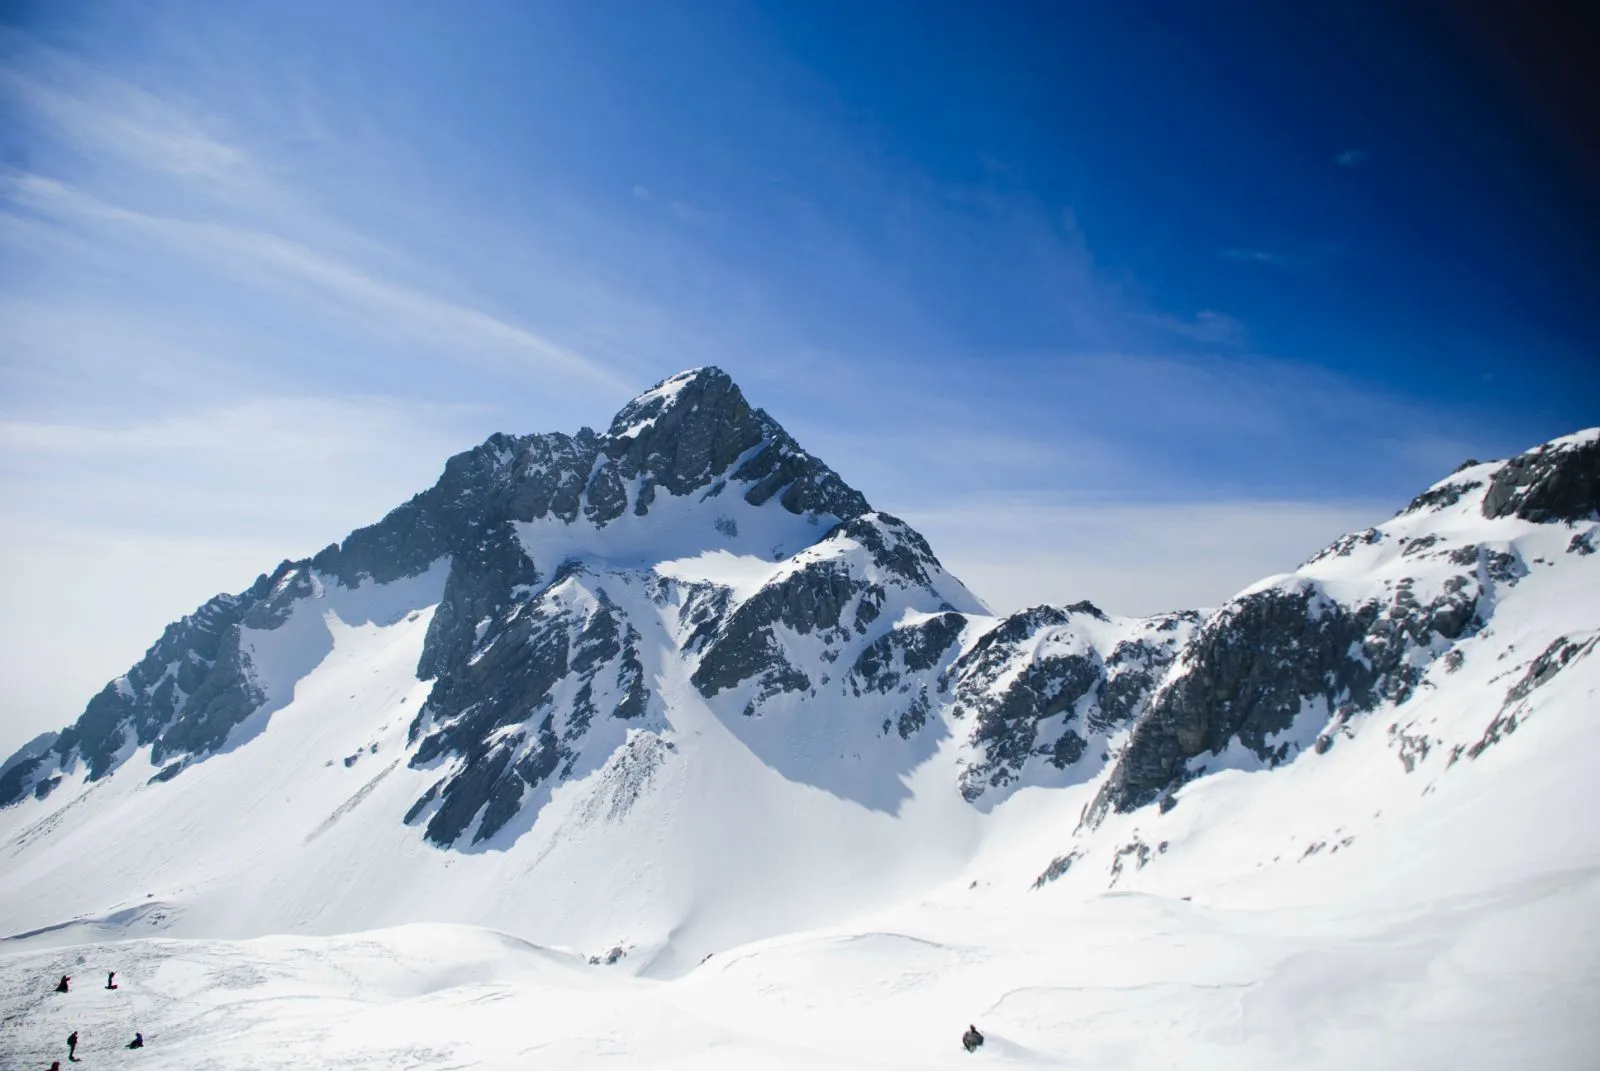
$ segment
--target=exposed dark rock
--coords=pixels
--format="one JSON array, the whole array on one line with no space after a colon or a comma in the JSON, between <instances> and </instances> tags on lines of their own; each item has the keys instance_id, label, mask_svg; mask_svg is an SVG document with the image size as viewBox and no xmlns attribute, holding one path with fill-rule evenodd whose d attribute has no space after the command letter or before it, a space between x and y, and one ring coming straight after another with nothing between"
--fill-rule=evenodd
<instances>
[{"instance_id":1,"label":"exposed dark rock","mask_svg":"<svg viewBox=\"0 0 1600 1071\"><path fill-rule=\"evenodd\" d=\"M1508 691L1504 701L1506 706L1524 699L1535 689L1544 685L1575 658L1594 649L1597 641L1593 636L1581 640L1566 636L1562 636L1553 641L1530 663L1526 672Z\"/></svg>"},{"instance_id":2,"label":"exposed dark rock","mask_svg":"<svg viewBox=\"0 0 1600 1071\"><path fill-rule=\"evenodd\" d=\"M1592 635L1583 639L1566 636L1558 637L1530 662L1524 673L1508 690L1497 715L1486 728L1480 739L1464 750L1469 758L1476 759L1486 750L1517 729L1526 711L1525 700L1537 689L1545 685L1574 660L1593 651L1600 639ZM1459 753L1459 748L1452 755L1452 763Z\"/></svg>"},{"instance_id":3,"label":"exposed dark rock","mask_svg":"<svg viewBox=\"0 0 1600 1071\"><path fill-rule=\"evenodd\" d=\"M1485 576L1498 583L1512 584L1528 574L1528 569L1514 552L1500 551L1474 544L1469 544L1452 549L1445 557L1451 564L1466 567L1481 567Z\"/></svg>"},{"instance_id":4,"label":"exposed dark rock","mask_svg":"<svg viewBox=\"0 0 1600 1071\"><path fill-rule=\"evenodd\" d=\"M1156 686L1169 669L1180 648L1180 635L1184 636L1200 623L1200 615L1193 610L1161 615L1153 620L1152 636L1119 642L1105 660L1105 678L1087 722L1090 731L1105 733L1129 725L1142 710Z\"/></svg>"},{"instance_id":5,"label":"exposed dark rock","mask_svg":"<svg viewBox=\"0 0 1600 1071\"><path fill-rule=\"evenodd\" d=\"M1078 851L1073 851L1062 856L1056 857L1037 877L1032 887L1037 889L1064 876L1070 869L1072 865L1079 856Z\"/></svg>"},{"instance_id":6,"label":"exposed dark rock","mask_svg":"<svg viewBox=\"0 0 1600 1071\"><path fill-rule=\"evenodd\" d=\"M4 772L0 774L0 801L8 805L20 801L33 791L36 784L41 783L34 775L40 771L54 768L46 763L49 752L41 754L12 759L6 766Z\"/></svg>"},{"instance_id":7,"label":"exposed dark rock","mask_svg":"<svg viewBox=\"0 0 1600 1071\"><path fill-rule=\"evenodd\" d=\"M572 567L558 573L556 581L537 596L527 593L507 602L475 632L471 646L450 665L437 665L439 677L411 729L418 743L411 765L425 766L444 756L456 756L462 765L444 779L440 805L427 826L427 839L441 847L456 843L480 810L484 811L473 842L489 838L517 813L527 791L558 773L567 776L596 717L639 718L649 701L637 648L641 637L583 569ZM519 728L531 722L539 727L531 733ZM519 566L507 579L525 575Z\"/></svg>"},{"instance_id":8,"label":"exposed dark rock","mask_svg":"<svg viewBox=\"0 0 1600 1071\"><path fill-rule=\"evenodd\" d=\"M881 514L870 514L836 525L818 545L834 552L811 558L800 568L767 585L741 603L718 624L691 679L695 686L707 699L752 680L759 684L748 711L753 714L763 699L785 692L804 691L814 686L810 677L788 661L778 631L781 627L803 636L818 633L834 649L855 637L864 636L881 611L887 592L851 563L848 544L854 542L869 552L871 563L889 581L906 587L927 586L938 563L921 537L897 519Z\"/></svg>"},{"instance_id":9,"label":"exposed dark rock","mask_svg":"<svg viewBox=\"0 0 1600 1071\"><path fill-rule=\"evenodd\" d=\"M1514 515L1524 520L1540 523L1562 521L1571 523L1600 517L1600 439L1591 438L1583 442L1546 444L1509 460L1492 476L1483 501L1482 511L1485 517L1492 519Z\"/></svg>"},{"instance_id":10,"label":"exposed dark rock","mask_svg":"<svg viewBox=\"0 0 1600 1071\"><path fill-rule=\"evenodd\" d=\"M1120 642L1103 660L1096 648L1073 632L1073 620L1086 617L1102 623L1110 619L1086 601L1064 608L1041 606L1012 615L979 638L945 673L942 680L953 696L952 711L959 717L976 714L971 741L978 755L961 773L961 789L968 800L975 800L988 790L1016 781L1030 756L1040 756L1050 765L1063 770L1079 761L1088 749L1088 734L1105 734L1127 723L1140 709L1176 654L1183 631L1198 621L1198 613L1164 615L1147 623L1147 635ZM1059 714L1065 717L1048 739L1042 739L1044 723Z\"/></svg>"},{"instance_id":11,"label":"exposed dark rock","mask_svg":"<svg viewBox=\"0 0 1600 1071\"><path fill-rule=\"evenodd\" d=\"M1402 701L1418 685L1427 664L1411 657L1412 651L1432 652L1436 637L1454 641L1478 627L1477 601L1484 588L1475 574L1452 576L1437 599L1425 605L1416 600L1409 579L1396 585L1388 606L1375 599L1350 608L1326 598L1309 582L1292 589L1270 588L1238 598L1198 630L1184 653L1184 670L1165 682L1135 726L1127 746L1103 789L1085 815L1092 825L1112 807L1124 812L1157 800L1187 779L1189 760L1224 751L1235 739L1270 766L1294 757L1292 745L1276 741L1307 708L1330 712L1340 719L1384 701Z\"/></svg>"},{"instance_id":12,"label":"exposed dark rock","mask_svg":"<svg viewBox=\"0 0 1600 1071\"><path fill-rule=\"evenodd\" d=\"M15 803L28 793L31 778L43 776L75 755L84 761L90 781L110 774L130 746L153 746L157 764L169 755L187 752L200 753L220 745L230 731L260 704L261 695L249 679L239 647L239 629L249 611L260 605L267 607L257 617L264 627L274 627L279 619L270 611L276 591L293 585L297 567L286 561L270 576L262 575L250 589L238 595L219 595L165 629L161 637L125 675L108 684L91 700L78 720L60 733L46 753L22 771L16 766L0 778L0 806Z\"/></svg>"},{"instance_id":13,"label":"exposed dark rock","mask_svg":"<svg viewBox=\"0 0 1600 1071\"><path fill-rule=\"evenodd\" d=\"M793 514L828 514L845 521L869 511L865 499L802 448L762 410L752 408L727 373L709 366L669 378L618 412L604 441L603 451L621 481L640 480L640 503L652 502L657 487L678 496L715 486L717 476L748 486L743 497L755 506L777 496L781 506Z\"/></svg>"},{"instance_id":14,"label":"exposed dark rock","mask_svg":"<svg viewBox=\"0 0 1600 1071\"><path fill-rule=\"evenodd\" d=\"M478 627L504 616L520 588L531 590L540 582L539 572L521 548L511 523L505 520L488 529L468 551L454 556L441 600L431 620L418 666L418 679L432 679L459 669L471 654L480 637Z\"/></svg>"},{"instance_id":15,"label":"exposed dark rock","mask_svg":"<svg viewBox=\"0 0 1600 1071\"><path fill-rule=\"evenodd\" d=\"M1104 679L1100 659L1090 646L1070 653L1040 652L1033 643L1037 634L1069 623L1073 614L1053 607L1038 607L1013 615L989 631L946 671L946 679L953 682L953 710L957 717L976 716L971 740L977 755L960 774L961 790L966 799L975 800L991 787L1003 787L1016 779L1030 756L1038 752L1040 723L1058 714L1067 715L1058 735L1041 748L1050 763L1061 769L1079 759L1087 743L1072 727L1079 701L1092 694Z\"/></svg>"},{"instance_id":16,"label":"exposed dark rock","mask_svg":"<svg viewBox=\"0 0 1600 1071\"><path fill-rule=\"evenodd\" d=\"M1407 774L1412 773L1427 757L1436 741L1425 734L1407 732L1397 724L1390 726L1388 732L1390 743L1396 750L1399 758Z\"/></svg>"},{"instance_id":17,"label":"exposed dark rock","mask_svg":"<svg viewBox=\"0 0 1600 1071\"><path fill-rule=\"evenodd\" d=\"M856 695L868 690L886 694L899 687L906 677L923 674L935 667L959 637L968 622L962 614L946 612L910 625L894 628L864 648L851 669L848 680Z\"/></svg>"},{"instance_id":18,"label":"exposed dark rock","mask_svg":"<svg viewBox=\"0 0 1600 1071\"><path fill-rule=\"evenodd\" d=\"M1374 545L1381 542L1384 537L1382 532L1375 528L1370 528L1363 531L1344 535L1328 547L1308 559L1305 565L1310 565L1330 557L1348 557L1357 546ZM1418 508L1415 502L1404 513Z\"/></svg>"},{"instance_id":19,"label":"exposed dark rock","mask_svg":"<svg viewBox=\"0 0 1600 1071\"><path fill-rule=\"evenodd\" d=\"M1127 860L1132 859L1135 864L1135 869L1142 870L1150 861L1154 854L1150 846L1136 836L1129 843L1118 848L1114 854L1109 872L1110 880L1107 887L1115 887L1123 874ZM1164 853L1167 847L1163 841L1160 851Z\"/></svg>"},{"instance_id":20,"label":"exposed dark rock","mask_svg":"<svg viewBox=\"0 0 1600 1071\"><path fill-rule=\"evenodd\" d=\"M1426 535L1406 541L1405 549L1402 553L1406 558L1423 553L1436 544L1443 541L1443 537L1436 535Z\"/></svg>"},{"instance_id":21,"label":"exposed dark rock","mask_svg":"<svg viewBox=\"0 0 1600 1071\"><path fill-rule=\"evenodd\" d=\"M1448 480L1418 495L1399 513L1402 515L1426 509L1437 509L1455 505L1467 493L1483 486L1483 482L1479 480Z\"/></svg>"}]
</instances>

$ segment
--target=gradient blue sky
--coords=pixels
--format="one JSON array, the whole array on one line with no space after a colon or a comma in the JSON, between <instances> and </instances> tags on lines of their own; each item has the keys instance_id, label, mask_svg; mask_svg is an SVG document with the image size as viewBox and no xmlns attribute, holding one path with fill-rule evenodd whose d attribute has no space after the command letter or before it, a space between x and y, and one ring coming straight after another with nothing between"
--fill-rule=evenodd
<instances>
[{"instance_id":1,"label":"gradient blue sky","mask_svg":"<svg viewBox=\"0 0 1600 1071\"><path fill-rule=\"evenodd\" d=\"M905 2L124 3L9 4L0 34L0 445L0 588L8 623L0 671L19 685L0 743L61 722L197 600L338 538L432 481L446 456L491 433L599 426L631 395L679 368L714 362L879 506L922 526L944 558L997 608L1085 597L1126 613L1217 601L1259 575L1287 569L1340 531L1378 521L1467 456L1497 456L1596 422L1600 384L1600 223L1582 153L1481 25L1440 20L1409 4L1065 4Z\"/></svg>"}]
</instances>

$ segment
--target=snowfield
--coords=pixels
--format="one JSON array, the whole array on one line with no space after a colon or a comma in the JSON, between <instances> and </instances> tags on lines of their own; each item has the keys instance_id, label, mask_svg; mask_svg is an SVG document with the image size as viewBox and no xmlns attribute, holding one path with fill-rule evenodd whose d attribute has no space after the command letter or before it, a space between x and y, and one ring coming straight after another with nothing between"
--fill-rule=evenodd
<instances>
[{"instance_id":1,"label":"snowfield","mask_svg":"<svg viewBox=\"0 0 1600 1071\"><path fill-rule=\"evenodd\" d=\"M715 395L714 432L738 417L765 436L688 491L672 491L678 469L619 475L606 524L582 521L571 471L540 486L571 491L571 515L485 522L479 558L427 558L383 583L287 562L246 595L221 597L168 639L227 620L229 646L156 658L111 685L61 745L10 761L11 802L0 809L0 1071L48 1067L76 1029L84 1067L172 1069L852 1068L1031 1067L1096 1069L1589 1069L1600 1048L1600 823L1590 819L1600 740L1600 520L1524 517L1594 490L1592 430L1512 460L1461 469L1384 525L1345 537L1294 572L1262 581L1213 613L1118 619L1085 604L993 618L902 523L877 513L745 405L730 382L702 370L669 380L619 415L608 450L693 421L667 405ZM170 748L110 721L109 752L85 744L97 711L184 714L180 680L244 702L219 745ZM725 491L726 475L766 450L856 513L846 522ZM445 506L519 494L507 445L452 461L465 489ZM353 544L382 570L441 528L421 495L399 526ZM424 827L449 801L449 777L474 808L441 840ZM457 660L420 680L430 644ZM608 472L591 433L571 448ZM959 1046L969 1023L987 1037L975 1054ZM504 700L505 718L471 720Z\"/></svg>"}]
</instances>

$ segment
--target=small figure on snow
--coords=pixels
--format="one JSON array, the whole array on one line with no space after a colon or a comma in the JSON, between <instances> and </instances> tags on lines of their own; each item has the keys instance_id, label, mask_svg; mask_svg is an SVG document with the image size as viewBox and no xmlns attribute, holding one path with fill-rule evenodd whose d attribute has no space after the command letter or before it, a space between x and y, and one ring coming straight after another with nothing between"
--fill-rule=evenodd
<instances>
[{"instance_id":1,"label":"small figure on snow","mask_svg":"<svg viewBox=\"0 0 1600 1071\"><path fill-rule=\"evenodd\" d=\"M975 1026L969 1024L969 1029L962 1035L962 1043L966 1051L970 1053L983 1045L984 1037Z\"/></svg>"},{"instance_id":2,"label":"small figure on snow","mask_svg":"<svg viewBox=\"0 0 1600 1071\"><path fill-rule=\"evenodd\" d=\"M55 992L60 993L65 993L69 992L69 988L70 976L63 975L55 988Z\"/></svg>"},{"instance_id":3,"label":"small figure on snow","mask_svg":"<svg viewBox=\"0 0 1600 1071\"><path fill-rule=\"evenodd\" d=\"M126 1047L129 1049L136 1049L144 1047L144 1040L141 1032L136 1032L134 1038Z\"/></svg>"},{"instance_id":4,"label":"small figure on snow","mask_svg":"<svg viewBox=\"0 0 1600 1071\"><path fill-rule=\"evenodd\" d=\"M105 987L108 990L115 990L119 988L114 981L116 971L110 971L108 974L107 981Z\"/></svg>"},{"instance_id":5,"label":"small figure on snow","mask_svg":"<svg viewBox=\"0 0 1600 1071\"><path fill-rule=\"evenodd\" d=\"M67 1042L69 1049L69 1061L76 1061L75 1051L79 1038L78 1032L75 1030L67 1037Z\"/></svg>"},{"instance_id":6,"label":"small figure on snow","mask_svg":"<svg viewBox=\"0 0 1600 1071\"><path fill-rule=\"evenodd\" d=\"M59 1060L57 1060L52 1062L48 1071L61 1071L60 1066Z\"/></svg>"}]
</instances>

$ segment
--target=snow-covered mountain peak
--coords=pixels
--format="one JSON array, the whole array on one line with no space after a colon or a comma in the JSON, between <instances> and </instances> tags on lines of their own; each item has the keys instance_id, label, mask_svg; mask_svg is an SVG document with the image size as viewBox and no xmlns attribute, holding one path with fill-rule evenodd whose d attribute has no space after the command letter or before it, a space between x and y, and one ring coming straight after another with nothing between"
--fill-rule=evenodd
<instances>
[{"instance_id":1,"label":"snow-covered mountain peak","mask_svg":"<svg viewBox=\"0 0 1600 1071\"><path fill-rule=\"evenodd\" d=\"M1584 431L1507 460L1464 466L1388 521L1342 538L1295 570L1252 585L1217 610L1125 618L1085 602L991 615L908 524L873 508L713 367L671 377L628 403L605 431L496 436L449 460L435 486L310 559L283 562L239 594L218 596L172 626L61 733L43 735L0 766L0 901L17 931L69 932L131 919L187 936L344 931L421 920L491 925L544 943L627 958L629 969L674 976L739 943L826 925L917 897L968 904L977 884L1018 878L1017 897L1165 881L1186 898L1278 863L1279 812L1335 816L1326 835L1375 818L1365 793L1411 801L1493 776L1499 762L1532 762L1523 744L1596 693L1600 434ZM994 877L995 845L1024 861Z\"/></svg>"},{"instance_id":2,"label":"snow-covered mountain peak","mask_svg":"<svg viewBox=\"0 0 1600 1071\"><path fill-rule=\"evenodd\" d=\"M589 481L606 495L606 502L619 501L643 515L658 492L681 496L693 493L739 495L755 506L774 499L792 514L826 514L843 521L868 510L865 499L801 447L763 410L752 408L730 376L716 367L704 367L672 376L634 399L617 414L601 444L601 459ZM596 518L601 524L616 514L607 507Z\"/></svg>"}]
</instances>

